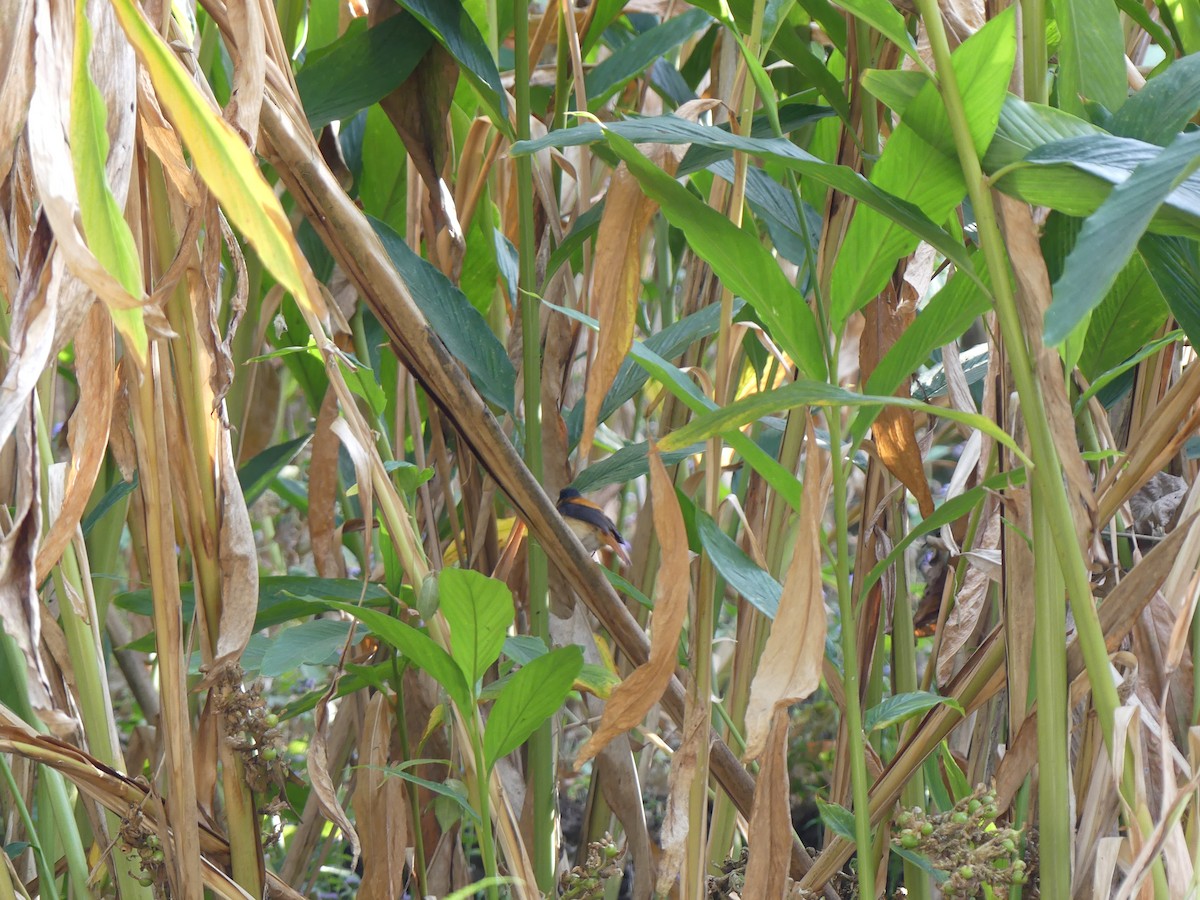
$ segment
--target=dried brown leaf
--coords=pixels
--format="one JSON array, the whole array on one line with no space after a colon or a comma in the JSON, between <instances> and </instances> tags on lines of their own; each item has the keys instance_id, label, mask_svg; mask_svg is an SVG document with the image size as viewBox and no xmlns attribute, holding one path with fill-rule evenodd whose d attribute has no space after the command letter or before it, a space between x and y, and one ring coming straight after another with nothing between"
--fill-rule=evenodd
<instances>
[{"instance_id":1,"label":"dried brown leaf","mask_svg":"<svg viewBox=\"0 0 1200 900\"><path fill-rule=\"evenodd\" d=\"M992 577L986 569L973 561L968 568L961 587L955 597L955 606L948 616L943 630L938 659L937 675L939 684L946 684L953 672L956 655L976 630L982 613L985 608ZM993 498L988 498L983 515L985 523L976 540L974 550L994 550L998 547L1000 534L1000 518L999 511Z\"/></svg>"},{"instance_id":2,"label":"dried brown leaf","mask_svg":"<svg viewBox=\"0 0 1200 900\"><path fill-rule=\"evenodd\" d=\"M309 493L308 524L315 567L321 577L344 577L345 567L335 533L335 507L338 485L338 441L331 429L337 417L337 404L335 392L331 388L323 399L316 421L309 466Z\"/></svg>"},{"instance_id":3,"label":"dried brown leaf","mask_svg":"<svg viewBox=\"0 0 1200 900\"><path fill-rule=\"evenodd\" d=\"M234 463L228 426L220 426L217 434L220 499L221 503L218 548L221 577L221 601L220 630L213 663L217 666L239 659L250 638L258 608L259 594L257 550L252 525Z\"/></svg>"},{"instance_id":4,"label":"dried brown leaf","mask_svg":"<svg viewBox=\"0 0 1200 900\"><path fill-rule=\"evenodd\" d=\"M102 464L107 446L116 389L113 329L109 314L100 305L93 305L75 342L76 364L75 370L79 388L79 400L68 425L68 441L71 448L71 462L68 469L62 506L53 514L53 522L39 551L37 561L37 583L42 583L59 559L75 533L84 514Z\"/></svg>"},{"instance_id":5,"label":"dried brown leaf","mask_svg":"<svg viewBox=\"0 0 1200 900\"><path fill-rule=\"evenodd\" d=\"M364 900L392 900L403 893L408 820L407 795L403 780L382 770L391 762L390 747L393 724L393 717L386 695L377 692L368 703L358 746L361 763L354 795L356 820L368 826L362 832L363 878L357 895Z\"/></svg>"},{"instance_id":6,"label":"dried brown leaf","mask_svg":"<svg viewBox=\"0 0 1200 900\"><path fill-rule=\"evenodd\" d=\"M746 713L746 757L751 758L762 754L777 709L805 698L820 685L826 632L826 614L821 570L821 522L826 503L830 471L826 455L817 449L812 421L809 416L806 421L808 454L806 463L800 523L795 548L787 573L779 607L752 683Z\"/></svg>"},{"instance_id":7,"label":"dried brown leaf","mask_svg":"<svg viewBox=\"0 0 1200 900\"><path fill-rule=\"evenodd\" d=\"M5 61L0 67L0 185L6 180L13 161L13 149L24 126L33 87L33 30L34 0L19 0L6 6L0 16L0 59Z\"/></svg>"},{"instance_id":8,"label":"dried brown leaf","mask_svg":"<svg viewBox=\"0 0 1200 900\"><path fill-rule=\"evenodd\" d=\"M341 829L349 842L355 859L361 855L361 843L358 834L337 797L337 791L332 779L328 752L329 704L335 694L337 681L335 677L314 710L313 736L307 753L307 770L312 791L323 814L332 822ZM348 714L349 710L344 710L342 714Z\"/></svg>"},{"instance_id":9,"label":"dried brown leaf","mask_svg":"<svg viewBox=\"0 0 1200 900\"><path fill-rule=\"evenodd\" d=\"M607 193L596 242L592 293L600 326L595 360L586 384L584 425L579 446L581 458L589 455L602 404L631 346L641 290L641 274L644 261L640 245L659 205L644 194L637 180L622 162L614 172ZM669 161L668 171L674 171L674 156L655 146L651 151L657 162Z\"/></svg>"},{"instance_id":10,"label":"dried brown leaf","mask_svg":"<svg viewBox=\"0 0 1200 900\"><path fill-rule=\"evenodd\" d=\"M598 727L579 752L575 764L577 769L617 735L625 732L639 723L650 709L661 697L675 669L676 650L686 612L690 587L688 545L683 519L671 480L656 449L652 448L649 455L654 529L660 541L662 565L656 582L656 601L651 620L652 635L649 659L615 688Z\"/></svg>"},{"instance_id":11,"label":"dried brown leaf","mask_svg":"<svg viewBox=\"0 0 1200 900\"><path fill-rule=\"evenodd\" d=\"M891 473L907 487L917 501L923 517L930 515L934 508L932 496L925 473L923 460L916 436L912 410L885 406L871 427L878 457ZM915 305L904 299L890 284L883 293L864 308L864 329L860 339L859 362L862 380L868 378L884 355L896 342L915 318ZM906 379L897 390L896 396L907 396L912 379Z\"/></svg>"},{"instance_id":12,"label":"dried brown leaf","mask_svg":"<svg viewBox=\"0 0 1200 900\"><path fill-rule=\"evenodd\" d=\"M676 883L687 855L687 839L690 828L689 805L691 785L695 776L703 741L708 740L711 730L708 714L703 704L693 702L693 697L689 695L680 745L672 757L668 783L668 793L660 837L661 852L656 887L657 895L667 895Z\"/></svg>"},{"instance_id":13,"label":"dried brown leaf","mask_svg":"<svg viewBox=\"0 0 1200 900\"><path fill-rule=\"evenodd\" d=\"M760 753L761 766L755 787L754 802L747 835L751 850L747 866L743 896L768 899L786 897L791 845L790 794L787 758L788 716L786 709L781 707L775 710Z\"/></svg>"}]
</instances>

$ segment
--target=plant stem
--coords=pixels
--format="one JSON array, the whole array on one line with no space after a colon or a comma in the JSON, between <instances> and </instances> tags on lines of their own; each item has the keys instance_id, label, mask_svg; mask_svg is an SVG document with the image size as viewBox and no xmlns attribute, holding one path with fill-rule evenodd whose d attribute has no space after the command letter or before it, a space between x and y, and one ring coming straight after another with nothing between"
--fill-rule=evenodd
<instances>
[{"instance_id":1,"label":"plant stem","mask_svg":"<svg viewBox=\"0 0 1200 900\"><path fill-rule=\"evenodd\" d=\"M1050 529L1074 616L1099 722L1109 753L1113 752L1115 712L1120 702L1110 672L1108 653L1092 594L1087 566L1076 538L1076 531L1038 379L1021 324L1015 296L1009 278L1009 262L1003 237L1000 233L992 197L971 136L939 8L935 0L918 0L934 57L942 95L974 212L980 241L992 281L996 312L1028 431L1034 468L1030 474L1031 486L1041 498L1046 524ZM1125 765L1120 789L1144 838L1154 829L1147 808L1136 799L1133 765ZM1154 866L1155 896L1166 897L1165 878L1160 859ZM1039 607L1049 600L1042 596Z\"/></svg>"},{"instance_id":2,"label":"plant stem","mask_svg":"<svg viewBox=\"0 0 1200 900\"><path fill-rule=\"evenodd\" d=\"M524 454L526 464L535 479L542 481L540 305L536 292L536 241L533 219L532 159L527 155L516 159L518 199L519 275L523 353L524 415L525 419ZM548 826L555 817L555 768L552 717L535 731L529 741L529 765L532 782L534 822L543 824L534 830L533 864L540 889L548 894L554 888L554 828ZM528 140L530 135L530 69L528 24L529 0L514 0L514 27L516 130L517 140ZM528 597L531 633L550 645L546 556L531 534L527 539L528 559ZM486 828L490 837L490 823L485 815ZM587 448L580 448L581 455L586 455Z\"/></svg>"},{"instance_id":3,"label":"plant stem","mask_svg":"<svg viewBox=\"0 0 1200 900\"><path fill-rule=\"evenodd\" d=\"M868 778L863 734L856 622L849 575L847 488L848 469L842 448L842 426L839 409L829 409L827 420L830 437L833 503L837 546L834 562L837 584L845 699L845 720L850 764L858 866L857 871L858 893L863 898L874 896L875 868L871 831ZM836 373L836 352L832 371Z\"/></svg>"}]
</instances>

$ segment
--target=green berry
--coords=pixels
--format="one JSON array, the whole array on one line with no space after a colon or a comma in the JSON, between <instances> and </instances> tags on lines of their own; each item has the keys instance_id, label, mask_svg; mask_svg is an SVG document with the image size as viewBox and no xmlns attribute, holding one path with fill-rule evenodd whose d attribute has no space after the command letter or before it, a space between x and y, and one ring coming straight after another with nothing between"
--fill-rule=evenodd
<instances>
[{"instance_id":1,"label":"green berry","mask_svg":"<svg viewBox=\"0 0 1200 900\"><path fill-rule=\"evenodd\" d=\"M921 835L927 837L931 835L935 831L933 824L927 821L921 825L920 830Z\"/></svg>"},{"instance_id":2,"label":"green berry","mask_svg":"<svg viewBox=\"0 0 1200 900\"><path fill-rule=\"evenodd\" d=\"M970 865L963 865L958 868L958 873L960 877L966 880L971 880L975 877L974 867Z\"/></svg>"},{"instance_id":3,"label":"green berry","mask_svg":"<svg viewBox=\"0 0 1200 900\"><path fill-rule=\"evenodd\" d=\"M920 844L920 838L916 833L910 830L906 830L900 833L900 843L903 848L908 849L914 849Z\"/></svg>"}]
</instances>

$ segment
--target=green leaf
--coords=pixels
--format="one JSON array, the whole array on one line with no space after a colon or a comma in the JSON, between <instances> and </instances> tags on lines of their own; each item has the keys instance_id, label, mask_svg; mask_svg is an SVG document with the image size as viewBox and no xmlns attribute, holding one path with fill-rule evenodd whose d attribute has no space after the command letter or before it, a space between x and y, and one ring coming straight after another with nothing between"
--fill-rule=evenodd
<instances>
[{"instance_id":1,"label":"green leaf","mask_svg":"<svg viewBox=\"0 0 1200 900\"><path fill-rule=\"evenodd\" d=\"M114 506L131 493L138 485L138 470L135 469L131 481L119 481L106 491L94 508L85 515L81 523L82 532L85 538L89 536L92 531L99 522Z\"/></svg>"},{"instance_id":2,"label":"green leaf","mask_svg":"<svg viewBox=\"0 0 1200 900\"><path fill-rule=\"evenodd\" d=\"M773 621L777 612L782 590L780 583L751 559L729 536L724 533L713 519L701 510L696 510L696 523L701 544L715 568L726 581L753 606Z\"/></svg>"},{"instance_id":3,"label":"green leaf","mask_svg":"<svg viewBox=\"0 0 1200 900\"><path fill-rule=\"evenodd\" d=\"M932 416L947 418L984 432L1009 448L1028 466L1029 461L1012 437L985 416L931 405L905 397L864 395L822 382L799 380L774 389L753 394L726 406L698 416L660 441L660 447L669 450L704 440L714 435L733 431L768 414L802 405L822 407L888 405L921 410Z\"/></svg>"},{"instance_id":4,"label":"green leaf","mask_svg":"<svg viewBox=\"0 0 1200 900\"><path fill-rule=\"evenodd\" d=\"M418 765L433 764L446 764L446 760L426 759L414 759L386 768L367 766L361 766L357 768L374 768L413 784L426 788L435 794L450 799L472 820L478 821L478 814L470 804L469 797L459 781L437 782L414 775L406 770Z\"/></svg>"},{"instance_id":5,"label":"green leaf","mask_svg":"<svg viewBox=\"0 0 1200 900\"><path fill-rule=\"evenodd\" d=\"M869 734L877 730L888 728L925 712L940 704L945 704L961 715L965 715L963 708L957 700L925 691L916 691L887 697L874 707L867 711L864 721L864 730Z\"/></svg>"},{"instance_id":6,"label":"green leaf","mask_svg":"<svg viewBox=\"0 0 1200 900\"><path fill-rule=\"evenodd\" d=\"M454 659L425 634L384 613L347 603L333 602L331 606L343 610L361 621L378 637L396 649L440 684L464 715L471 715L473 693Z\"/></svg>"},{"instance_id":7,"label":"green leaf","mask_svg":"<svg viewBox=\"0 0 1200 900\"><path fill-rule=\"evenodd\" d=\"M413 493L423 484L429 481L434 475L434 468L428 467L422 468L413 463L401 460L389 460L384 463L385 470L392 476L393 481L402 492L409 494Z\"/></svg>"},{"instance_id":8,"label":"green leaf","mask_svg":"<svg viewBox=\"0 0 1200 900\"><path fill-rule=\"evenodd\" d=\"M818 797L816 801L821 819L826 828L843 838L851 841L855 841L855 825L853 813L841 805L827 802Z\"/></svg>"},{"instance_id":9,"label":"green leaf","mask_svg":"<svg viewBox=\"0 0 1200 900\"><path fill-rule=\"evenodd\" d=\"M779 124L781 132L785 135L833 115L834 109L792 101L779 107ZM675 174L680 177L711 166L715 162L732 158L733 149L714 145L694 144L686 151ZM767 115L759 115L752 118L750 134L751 139L773 139L775 135L773 124ZM732 134L731 126L727 123L714 127L728 135Z\"/></svg>"},{"instance_id":10,"label":"green leaf","mask_svg":"<svg viewBox=\"0 0 1200 900\"><path fill-rule=\"evenodd\" d=\"M1141 90L1133 94L1108 122L1108 130L1115 135L1133 138L1162 146L1170 144L1200 109L1200 52L1174 61L1161 74L1149 80Z\"/></svg>"},{"instance_id":11,"label":"green leaf","mask_svg":"<svg viewBox=\"0 0 1200 900\"><path fill-rule=\"evenodd\" d=\"M589 108L596 109L604 104L613 93L642 72L658 59L672 52L686 40L711 21L710 15L699 9L691 9L652 28L633 38L591 69L585 80Z\"/></svg>"},{"instance_id":12,"label":"green leaf","mask_svg":"<svg viewBox=\"0 0 1200 900\"><path fill-rule=\"evenodd\" d=\"M961 267L971 268L965 248L912 204L882 190L848 167L824 162L785 139L744 137L723 132L718 128L696 124L674 116L662 116L604 124L604 128L591 122L553 132L539 139L516 143L511 150L512 155L523 155L549 147L576 146L598 142L614 134L635 143L691 144L747 153L782 165L799 173L813 178L871 207L914 233Z\"/></svg>"},{"instance_id":13,"label":"green leaf","mask_svg":"<svg viewBox=\"0 0 1200 900\"><path fill-rule=\"evenodd\" d=\"M368 217L373 228L381 240L392 262L410 288L413 297L430 324L452 355L465 365L481 395L507 412L514 412L515 370L504 348L483 317L459 290L434 266L412 251L398 234L382 221Z\"/></svg>"},{"instance_id":14,"label":"green leaf","mask_svg":"<svg viewBox=\"0 0 1200 900\"><path fill-rule=\"evenodd\" d=\"M869 69L864 72L861 79L863 87L897 114L903 118L910 103L915 99L922 89L930 80L928 76L918 71Z\"/></svg>"},{"instance_id":15,"label":"green leaf","mask_svg":"<svg viewBox=\"0 0 1200 900\"><path fill-rule=\"evenodd\" d=\"M1046 144L1069 138L1106 134L1103 130L1084 120L1053 107L1027 102L1009 94L1002 105L998 126L983 161L985 169L990 175L1005 167L1021 162L1033 150ZM1003 186L1012 175L999 182Z\"/></svg>"},{"instance_id":16,"label":"green leaf","mask_svg":"<svg viewBox=\"0 0 1200 900\"><path fill-rule=\"evenodd\" d=\"M1056 0L1054 8L1060 33L1057 93L1059 107L1077 115L1084 115L1086 102L1097 102L1110 112L1116 112L1125 101L1128 90L1125 62L1124 40L1119 11L1112 0Z\"/></svg>"},{"instance_id":17,"label":"green leaf","mask_svg":"<svg viewBox=\"0 0 1200 900\"><path fill-rule=\"evenodd\" d=\"M508 136L512 137L512 128L507 112L506 96L496 64L480 31L460 0L396 0L426 26L459 64L463 74L475 89L481 101L487 109L494 125Z\"/></svg>"},{"instance_id":18,"label":"green leaf","mask_svg":"<svg viewBox=\"0 0 1200 900\"><path fill-rule=\"evenodd\" d=\"M573 481L573 486L585 493L612 484L621 484L649 474L648 456L649 444L645 440L624 446L609 456L583 470ZM689 456L704 452L704 444L696 444L686 448L661 454L663 464L668 467L677 464ZM639 372L646 374L640 367Z\"/></svg>"},{"instance_id":19,"label":"green leaf","mask_svg":"<svg viewBox=\"0 0 1200 900\"><path fill-rule=\"evenodd\" d=\"M951 134L949 119L936 84L928 80L907 107L902 123L892 134L871 173L871 182L881 189L914 203L934 222L944 221L961 201L967 189ZM873 209L861 207L856 211L835 265L830 288L832 316L840 324L880 292L892 276L897 260L912 253L919 241L915 234ZM994 18L956 50L952 59L968 118L972 139L980 156L986 150L997 127L1015 57L1015 16L1011 9Z\"/></svg>"},{"instance_id":20,"label":"green leaf","mask_svg":"<svg viewBox=\"0 0 1200 900\"><path fill-rule=\"evenodd\" d=\"M410 15L402 12L369 29L352 26L342 36L318 54L313 54L296 76L296 84L311 128L316 131L333 121L347 119L385 97L400 86L411 74L434 41L433 35Z\"/></svg>"},{"instance_id":21,"label":"green leaf","mask_svg":"<svg viewBox=\"0 0 1200 900\"><path fill-rule=\"evenodd\" d=\"M291 462L301 451L311 438L310 433L263 450L238 470L238 478L248 507L264 493L281 470Z\"/></svg>"},{"instance_id":22,"label":"green leaf","mask_svg":"<svg viewBox=\"0 0 1200 900\"><path fill-rule=\"evenodd\" d=\"M546 644L540 637L533 635L512 635L505 639L503 647L503 654L522 666L549 652Z\"/></svg>"},{"instance_id":23,"label":"green leaf","mask_svg":"<svg viewBox=\"0 0 1200 900\"><path fill-rule=\"evenodd\" d=\"M474 689L486 671L499 657L508 629L514 618L514 606L511 592L504 583L472 570L447 567L440 572L438 580L439 607L451 629L451 653L467 682Z\"/></svg>"},{"instance_id":24,"label":"green leaf","mask_svg":"<svg viewBox=\"0 0 1200 900\"><path fill-rule=\"evenodd\" d=\"M1148 234L1139 242L1139 250L1174 317L1186 334L1193 347L1200 346L1200 256L1196 240Z\"/></svg>"},{"instance_id":25,"label":"green leaf","mask_svg":"<svg viewBox=\"0 0 1200 900\"><path fill-rule=\"evenodd\" d=\"M1108 294L1092 313L1078 363L1081 372L1092 382L1104 373L1117 367L1158 335L1169 314L1161 292L1140 255L1135 255L1120 273Z\"/></svg>"},{"instance_id":26,"label":"green leaf","mask_svg":"<svg viewBox=\"0 0 1200 900\"><path fill-rule=\"evenodd\" d=\"M694 195L645 157L629 142L610 130L605 134L610 145L638 180L647 196L659 203L669 221L684 232L692 249L709 264L730 290L746 299L756 310L776 343L811 377L823 377L825 368L823 349L812 310L783 273L770 251L752 234L738 227Z\"/></svg>"},{"instance_id":27,"label":"green leaf","mask_svg":"<svg viewBox=\"0 0 1200 900\"><path fill-rule=\"evenodd\" d=\"M1156 157L1137 167L1127 180L1117 185L1103 204L1084 224L1078 240L1067 259L1063 274L1054 285L1054 297L1045 317L1045 341L1052 345L1060 343L1083 317L1100 303L1130 258L1160 205L1200 164L1200 132L1180 136ZM1092 139L1084 138L1078 142L1090 143Z\"/></svg>"},{"instance_id":28,"label":"green leaf","mask_svg":"<svg viewBox=\"0 0 1200 900\"><path fill-rule=\"evenodd\" d=\"M1045 143L1030 152L1021 163L1013 164L997 184L1000 189L1037 205L1045 205L1070 215L1085 217L1096 211L1110 195L1114 186L1126 182L1139 167L1158 158L1164 151L1154 144L1103 134L1094 134ZM1191 175L1170 192L1149 223L1148 230L1161 234L1175 234L1193 237L1200 235L1200 176Z\"/></svg>"},{"instance_id":29,"label":"green leaf","mask_svg":"<svg viewBox=\"0 0 1200 900\"><path fill-rule=\"evenodd\" d=\"M327 665L336 662L339 653L345 643L350 630L350 622L334 619L316 619L283 629L272 637L263 655L258 672L265 677L276 677L286 672L295 670L302 665Z\"/></svg>"},{"instance_id":30,"label":"green leaf","mask_svg":"<svg viewBox=\"0 0 1200 900\"><path fill-rule=\"evenodd\" d=\"M486 723L483 743L486 768L490 771L497 761L523 744L536 729L560 708L582 669L583 657L580 647L571 646L557 649L533 660L515 673L495 703Z\"/></svg>"}]
</instances>

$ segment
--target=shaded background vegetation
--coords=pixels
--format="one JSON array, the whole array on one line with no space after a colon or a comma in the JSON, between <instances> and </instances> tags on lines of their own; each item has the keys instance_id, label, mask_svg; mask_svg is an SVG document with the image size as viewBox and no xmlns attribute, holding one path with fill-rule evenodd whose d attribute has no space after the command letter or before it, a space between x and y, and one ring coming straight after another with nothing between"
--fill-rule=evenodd
<instances>
[{"instance_id":1,"label":"shaded background vegetation","mask_svg":"<svg viewBox=\"0 0 1200 900\"><path fill-rule=\"evenodd\" d=\"M11 0L0 17L0 743L1 897L600 896L1191 896L1199 885L1197 641L1196 338L1200 331L1200 10L1189 0L969 2L513 0L203 0L195 6L115 0ZM632 564L586 553L552 502L570 484L601 506L632 543Z\"/></svg>"}]
</instances>

